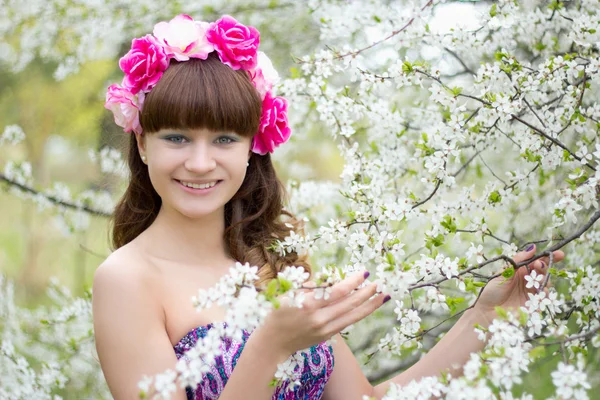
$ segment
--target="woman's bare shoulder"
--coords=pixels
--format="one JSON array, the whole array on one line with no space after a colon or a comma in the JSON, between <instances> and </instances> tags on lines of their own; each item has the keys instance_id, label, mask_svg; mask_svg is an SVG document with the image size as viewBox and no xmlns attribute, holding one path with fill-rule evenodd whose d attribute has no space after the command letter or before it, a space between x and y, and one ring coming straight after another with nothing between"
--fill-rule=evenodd
<instances>
[{"instance_id":1,"label":"woman's bare shoulder","mask_svg":"<svg viewBox=\"0 0 600 400\"><path fill-rule=\"evenodd\" d=\"M94 276L94 286L109 286L125 284L131 288L135 288L151 290L160 271L147 258L135 243L131 242L121 247L110 254L100 265L97 269Z\"/></svg>"}]
</instances>

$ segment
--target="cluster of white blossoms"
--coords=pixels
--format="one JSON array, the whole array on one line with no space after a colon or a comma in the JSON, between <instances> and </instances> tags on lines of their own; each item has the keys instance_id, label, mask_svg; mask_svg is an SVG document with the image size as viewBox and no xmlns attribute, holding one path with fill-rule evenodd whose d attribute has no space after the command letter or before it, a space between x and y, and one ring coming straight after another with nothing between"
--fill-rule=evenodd
<instances>
[{"instance_id":1,"label":"cluster of white blossoms","mask_svg":"<svg viewBox=\"0 0 600 400\"><path fill-rule=\"evenodd\" d=\"M551 373L553 383L556 387L556 399L568 399L585 400L589 399L587 392L592 386L587 381L587 374L583 371L584 367L584 364L581 357L578 357L578 362L575 364L566 364L563 362L559 362L556 370Z\"/></svg>"},{"instance_id":2,"label":"cluster of white blossoms","mask_svg":"<svg viewBox=\"0 0 600 400\"><path fill-rule=\"evenodd\" d=\"M104 147L98 152L89 149L88 154L91 161L99 163L101 172L105 174L113 174L122 178L127 178L129 175L125 163L121 154L116 148Z\"/></svg>"},{"instance_id":3,"label":"cluster of white blossoms","mask_svg":"<svg viewBox=\"0 0 600 400\"><path fill-rule=\"evenodd\" d=\"M91 215L109 216L114 208L115 202L114 195L105 190L85 190L77 194L72 194L71 189L68 185L62 182L53 182L51 187L43 189L36 187L33 176L33 169L29 160L17 161L9 160L4 165L0 164L2 171L0 180L9 184L9 192L24 200L34 201L39 211L51 209L55 214L54 223L58 230L66 235L83 231L89 227ZM126 175L122 159L118 151L105 147L97 154L90 150L89 154L92 161L99 161L101 172L106 174L111 173L124 178ZM9 150L14 146L19 146L26 138L25 133L19 125L7 125L0 137L0 150Z\"/></svg>"},{"instance_id":4,"label":"cluster of white blossoms","mask_svg":"<svg viewBox=\"0 0 600 400\"><path fill-rule=\"evenodd\" d=\"M109 394L94 354L94 345L91 318L91 304L89 296L85 298L75 298L67 288L61 286L53 279L46 293L51 301L47 307L31 310L19 306L14 303L14 285L0 273L0 318L2 322L2 331L0 337L0 369L2 373L2 385L0 385L0 399L40 399L57 400L56 390L62 389L77 392L88 390L99 399L109 399Z\"/></svg>"},{"instance_id":5,"label":"cluster of white blossoms","mask_svg":"<svg viewBox=\"0 0 600 400\"><path fill-rule=\"evenodd\" d=\"M243 341L244 334L253 331L260 326L274 307L279 307L284 295L288 306L302 307L305 293L300 290L311 275L301 267L288 267L279 273L276 279L272 280L266 288L261 289L256 287L258 267L237 262L219 281L214 287L199 290L197 296L192 298L192 303L198 312L216 305L226 310L224 320L212 323L211 329L192 347L185 354L177 363L174 370L168 370L153 377L145 376L139 383L140 395L168 399L178 385L183 388L190 386L194 387L202 379L202 375L209 371L216 357L221 354L223 338L230 338L239 342ZM300 375L303 359L302 352L308 351L304 349L293 354L284 362L278 365L275 382L279 384L289 381L288 390L299 384Z\"/></svg>"},{"instance_id":6,"label":"cluster of white blossoms","mask_svg":"<svg viewBox=\"0 0 600 400\"><path fill-rule=\"evenodd\" d=\"M0 136L0 145L6 143L14 145L20 143L25 139L25 134L22 128L18 125L9 125L4 128L4 132Z\"/></svg>"},{"instance_id":7,"label":"cluster of white blossoms","mask_svg":"<svg viewBox=\"0 0 600 400\"><path fill-rule=\"evenodd\" d=\"M537 253L562 248L568 256L560 265L552 261L542 275L532 271L524 282L532 292L520 312L503 314L486 329L477 329L487 344L482 353L472 355L461 378L446 376L430 377L402 386L393 385L385 399L430 398L514 399L511 390L520 387L542 354L562 359L552 375L556 399L585 398L593 369L583 357L591 346L600 346L599 273L596 249L600 242L598 193L600 181L600 51L600 4L594 0L516 2L509 0L460 6L462 26L447 26L456 5L434 0L340 2L336 0L231 2L203 2L209 11L185 4L186 13L241 10L253 25L267 24L282 42L303 43L290 27L312 24L320 41L304 47L312 50L296 58L298 65L279 85L278 92L289 100L293 151L315 154L310 132L331 135L343 163L338 183L304 181L289 185L293 198L290 209L307 221L305 235L295 231L270 249L281 254L292 251L310 255L318 285L329 286L348 273L368 268L382 292L390 293L397 306L373 318L394 324L359 323L356 330L372 340L360 348L373 355L363 369L372 378L384 362L401 370L431 347L430 329L474 304L482 288L496 275L515 273L501 264L529 243L537 243ZM0 14L0 60L9 60L15 69L23 68L36 55L59 62L59 79L93 57L115 56L119 41L135 32L147 31L158 15L173 14L183 3L175 0L165 7L146 0L130 2L86 0L78 7L66 7L63 1L34 1L29 9L11 0ZM177 383L198 383L222 336L240 337L243 329L253 330L264 320L277 296L284 293L297 306L303 297L292 283L304 277L301 271L284 273L264 292L253 287L257 267L240 265L213 289L199 292L194 305L204 308L216 303L228 309L226 324L216 326L176 369L144 382L142 388L167 398ZM57 185L49 192L27 193L11 184L11 192L66 213L65 203L84 204L77 212L110 211L110 196L88 194L78 196ZM31 169L25 161L5 165L5 175L15 183L31 185ZM108 149L94 156L105 173L114 174L122 161ZM277 379L295 381L294 368L299 359L298 353L278 368ZM3 133L2 145L23 139L14 126ZM54 15L65 15L58 24L49 24ZM274 24L268 18L285 18L287 24ZM561 376L578 377L579 386ZM80 229L85 225L72 222L66 225Z\"/></svg>"}]
</instances>

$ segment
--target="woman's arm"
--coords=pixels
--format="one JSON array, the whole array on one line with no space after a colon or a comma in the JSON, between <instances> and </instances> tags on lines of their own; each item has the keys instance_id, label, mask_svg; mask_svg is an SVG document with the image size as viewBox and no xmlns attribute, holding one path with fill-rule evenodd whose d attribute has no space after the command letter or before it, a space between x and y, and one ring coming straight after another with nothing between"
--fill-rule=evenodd
<instances>
[{"instance_id":1,"label":"woman's arm","mask_svg":"<svg viewBox=\"0 0 600 400\"><path fill-rule=\"evenodd\" d=\"M372 283L358 290L352 291L368 277L360 272L333 286L328 299L316 299L312 293L308 294L302 308L283 306L271 313L263 325L255 330L249 338L237 364L219 399L220 400L266 400L272 397L274 389L268 385L273 379L277 368L277 364L283 362L293 353L319 343L348 326L362 319L381 306L385 295L375 295L376 285Z\"/></svg>"},{"instance_id":2,"label":"woman's arm","mask_svg":"<svg viewBox=\"0 0 600 400\"><path fill-rule=\"evenodd\" d=\"M527 269L523 267L517 270L512 278L505 282L500 278L490 281L479 298L476 307L466 311L459 320L429 352L409 369L374 387L368 382L352 352L340 336L334 346L335 367L324 393L324 400L361 400L364 394L379 399L383 397L392 383L401 385L429 376L438 376L442 373L451 372L453 376L461 375L463 366L468 360L471 353L481 351L485 344L478 339L474 329L476 323L486 328L495 316L495 306L516 310L528 299L527 292L529 292L524 283L524 277L527 273ZM515 255L514 261L518 263L532 258L535 254L535 246L531 246L528 250ZM548 273L544 269L548 262L547 256L528 265L539 273ZM553 256L554 261L559 262L565 257L563 251L554 251Z\"/></svg>"},{"instance_id":3,"label":"woman's arm","mask_svg":"<svg viewBox=\"0 0 600 400\"><path fill-rule=\"evenodd\" d=\"M170 369L174 369L177 361L174 350L164 326L164 314L161 306L153 295L152 281L148 276L147 271L142 271L132 262L117 260L113 256L99 267L95 273L93 287L93 311L96 346L103 373L113 397L117 400L134 400L139 398L140 390L137 385L144 375L152 376ZM175 400L182 400L186 397L184 389L179 389L171 398Z\"/></svg>"},{"instance_id":4,"label":"woman's arm","mask_svg":"<svg viewBox=\"0 0 600 400\"><path fill-rule=\"evenodd\" d=\"M450 371L454 377L461 373L462 367L468 360L470 353L480 351L483 347L483 342L478 339L474 331L474 324L485 325L485 317L477 314L476 310L467 310L447 334L421 359L406 371L374 387L369 382L362 372L359 364L350 349L339 334L336 338L336 343L332 346L334 350L335 368L325 389L323 400L361 400L364 394L379 399L383 397L392 383L403 385L426 376L437 375L444 371Z\"/></svg>"},{"instance_id":5,"label":"woman's arm","mask_svg":"<svg viewBox=\"0 0 600 400\"><path fill-rule=\"evenodd\" d=\"M136 268L134 263L127 260L116 260L113 256L98 268L94 277L93 298L94 325L97 348L103 372L114 399L137 399L140 391L136 385L144 375L152 376L174 368L177 362L174 350L164 327L164 311L154 295L156 291L148 273ZM302 308L283 306L271 313L264 324L251 334L223 391L220 395L219 400L267 400L271 398L275 389L269 386L274 377L278 363L284 362L290 354L321 342L335 333L362 319L381 306L385 295L376 295L376 285L372 283L353 292L367 277L360 272L331 287L330 299L317 299L312 292L308 294ZM178 387L172 399L185 400L185 391Z\"/></svg>"},{"instance_id":6,"label":"woman's arm","mask_svg":"<svg viewBox=\"0 0 600 400\"><path fill-rule=\"evenodd\" d=\"M474 330L476 324L486 327L489 323L487 317L474 309L468 309L457 322L427 354L411 367L402 373L374 387L372 395L379 399L383 397L392 383L403 385L426 376L438 375L444 372L450 372L452 376L462 375L462 369L472 353L482 351L485 342L479 340Z\"/></svg>"}]
</instances>

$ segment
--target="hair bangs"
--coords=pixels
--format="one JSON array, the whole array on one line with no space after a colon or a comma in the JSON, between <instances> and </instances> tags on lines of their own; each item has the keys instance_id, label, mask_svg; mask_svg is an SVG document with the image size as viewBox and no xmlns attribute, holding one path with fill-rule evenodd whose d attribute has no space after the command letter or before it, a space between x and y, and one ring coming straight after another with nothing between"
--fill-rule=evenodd
<instances>
[{"instance_id":1,"label":"hair bangs","mask_svg":"<svg viewBox=\"0 0 600 400\"><path fill-rule=\"evenodd\" d=\"M221 62L214 52L206 60L192 59L182 62L173 61L154 88L146 96L140 117L140 122L144 132L156 132L162 129L208 129L214 131L232 131L244 136L253 136L258 130L262 109L262 101L247 72L242 70L234 70Z\"/></svg>"}]
</instances>

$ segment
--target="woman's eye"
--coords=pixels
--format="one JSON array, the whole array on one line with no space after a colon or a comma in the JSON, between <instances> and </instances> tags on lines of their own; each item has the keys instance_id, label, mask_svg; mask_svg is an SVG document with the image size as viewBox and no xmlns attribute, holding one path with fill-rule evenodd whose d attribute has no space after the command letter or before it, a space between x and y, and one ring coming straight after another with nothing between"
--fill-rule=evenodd
<instances>
[{"instance_id":1,"label":"woman's eye","mask_svg":"<svg viewBox=\"0 0 600 400\"><path fill-rule=\"evenodd\" d=\"M222 144L229 144L235 141L235 140L229 137L223 136L224 137L220 137L217 139L217 143Z\"/></svg>"},{"instance_id":2,"label":"woman's eye","mask_svg":"<svg viewBox=\"0 0 600 400\"><path fill-rule=\"evenodd\" d=\"M184 143L185 139L186 140L184 136L178 135L171 135L173 136L168 136L164 138L167 141L175 144L179 144Z\"/></svg>"}]
</instances>

